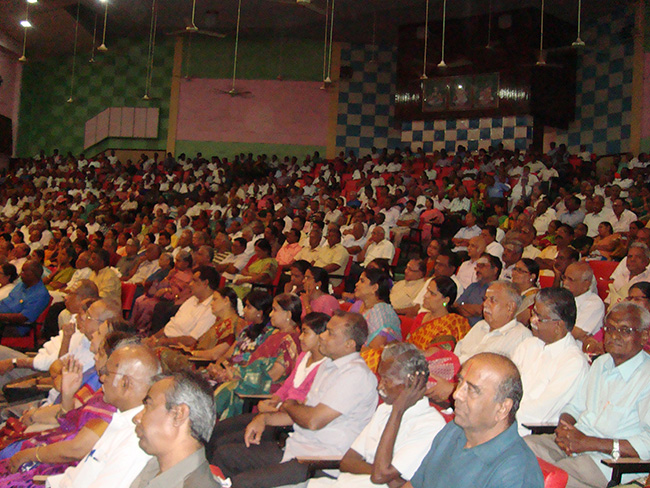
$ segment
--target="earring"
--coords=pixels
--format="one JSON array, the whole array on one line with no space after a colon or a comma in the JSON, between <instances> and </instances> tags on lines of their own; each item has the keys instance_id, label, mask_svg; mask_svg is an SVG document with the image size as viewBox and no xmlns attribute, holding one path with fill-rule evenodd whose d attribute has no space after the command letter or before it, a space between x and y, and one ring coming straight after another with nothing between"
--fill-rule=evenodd
<instances>
[{"instance_id":1,"label":"earring","mask_svg":"<svg viewBox=\"0 0 650 488\"><path fill-rule=\"evenodd\" d=\"M316 287L316 288L318 291L320 287L319 286L318 284Z\"/></svg>"},{"instance_id":2,"label":"earring","mask_svg":"<svg viewBox=\"0 0 650 488\"><path fill-rule=\"evenodd\" d=\"M447 306L447 302L443 302L443 306L446 307Z\"/></svg>"}]
</instances>

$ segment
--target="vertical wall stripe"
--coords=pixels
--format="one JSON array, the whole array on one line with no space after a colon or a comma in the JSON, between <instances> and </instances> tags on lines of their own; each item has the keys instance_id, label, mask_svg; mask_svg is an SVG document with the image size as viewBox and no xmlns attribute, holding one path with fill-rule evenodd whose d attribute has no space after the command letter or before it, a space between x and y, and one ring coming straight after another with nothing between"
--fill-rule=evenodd
<instances>
[{"instance_id":1,"label":"vertical wall stripe","mask_svg":"<svg viewBox=\"0 0 650 488\"><path fill-rule=\"evenodd\" d=\"M645 62L644 47L645 25L645 0L640 0L636 3L633 66L632 95L631 121L630 142L629 150L635 154L640 151L644 96L644 84Z\"/></svg>"},{"instance_id":2,"label":"vertical wall stripe","mask_svg":"<svg viewBox=\"0 0 650 488\"><path fill-rule=\"evenodd\" d=\"M177 126L179 109L180 87L180 81L182 69L184 39L180 36L175 39L174 54L174 58L172 76L169 115L169 121L167 139L167 146L166 151L175 154Z\"/></svg>"}]
</instances>

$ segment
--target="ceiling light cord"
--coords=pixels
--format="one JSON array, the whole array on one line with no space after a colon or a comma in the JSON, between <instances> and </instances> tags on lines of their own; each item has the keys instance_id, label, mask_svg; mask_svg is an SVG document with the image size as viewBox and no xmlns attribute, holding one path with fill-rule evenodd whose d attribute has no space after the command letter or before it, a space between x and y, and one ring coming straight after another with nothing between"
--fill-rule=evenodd
<instances>
[{"instance_id":1,"label":"ceiling light cord","mask_svg":"<svg viewBox=\"0 0 650 488\"><path fill-rule=\"evenodd\" d=\"M77 48L78 34L79 26L80 4L81 0L77 0L77 4L75 30L74 41L73 54L72 71L70 87L70 96L67 102L72 103L74 99L74 88L76 68Z\"/></svg>"},{"instance_id":2,"label":"ceiling light cord","mask_svg":"<svg viewBox=\"0 0 650 488\"><path fill-rule=\"evenodd\" d=\"M328 42L329 24L329 20L330 0L327 0L326 8L325 13L325 26L324 39L323 62L323 70L322 79L325 80L327 73L328 47L329 48Z\"/></svg>"},{"instance_id":3,"label":"ceiling light cord","mask_svg":"<svg viewBox=\"0 0 650 488\"><path fill-rule=\"evenodd\" d=\"M156 35L157 21L156 0L152 0L152 10L151 8L152 15L150 27L149 46L147 64L147 75L145 87L145 94L143 98L147 101L149 98L152 80L153 64L155 49Z\"/></svg>"},{"instance_id":4,"label":"ceiling light cord","mask_svg":"<svg viewBox=\"0 0 650 488\"><path fill-rule=\"evenodd\" d=\"M332 61L333 41L333 30L334 18L335 4L335 0L332 0L331 5L330 28L329 44L330 44L328 64L327 76L327 80L331 81L331 65Z\"/></svg>"},{"instance_id":5,"label":"ceiling light cord","mask_svg":"<svg viewBox=\"0 0 650 488\"><path fill-rule=\"evenodd\" d=\"M24 32L23 45L22 55L19 59L19 61L23 63L27 61L26 53L27 33L27 27L23 27ZM26 3L26 8L25 21L29 22L29 3Z\"/></svg>"},{"instance_id":6,"label":"ceiling light cord","mask_svg":"<svg viewBox=\"0 0 650 488\"><path fill-rule=\"evenodd\" d=\"M95 46L96 42L97 26L98 15L96 13L94 19L93 39L91 51L91 57L89 61L90 63L94 63L95 61Z\"/></svg>"},{"instance_id":7,"label":"ceiling light cord","mask_svg":"<svg viewBox=\"0 0 650 488\"><path fill-rule=\"evenodd\" d=\"M235 91L236 78L237 66L238 52L239 36L240 30L241 8L241 0L239 0L238 4L237 19L236 33L234 55L233 71L232 84L232 91Z\"/></svg>"},{"instance_id":8,"label":"ceiling light cord","mask_svg":"<svg viewBox=\"0 0 650 488\"><path fill-rule=\"evenodd\" d=\"M103 31L102 44L99 46L98 51L106 52L108 49L105 42L106 40L107 24L108 4L108 0L106 0L105 5L104 19L103 26Z\"/></svg>"},{"instance_id":9,"label":"ceiling light cord","mask_svg":"<svg viewBox=\"0 0 650 488\"><path fill-rule=\"evenodd\" d=\"M424 38L424 44L423 67L423 71L421 77L422 81L427 79L426 70L427 61L428 39L429 13L429 0L426 0L425 15Z\"/></svg>"},{"instance_id":10,"label":"ceiling light cord","mask_svg":"<svg viewBox=\"0 0 650 488\"><path fill-rule=\"evenodd\" d=\"M443 8L442 29L442 33L441 56L441 60L438 66L441 67L446 67L445 58L445 47L446 25L446 12L447 0L443 0Z\"/></svg>"}]
</instances>

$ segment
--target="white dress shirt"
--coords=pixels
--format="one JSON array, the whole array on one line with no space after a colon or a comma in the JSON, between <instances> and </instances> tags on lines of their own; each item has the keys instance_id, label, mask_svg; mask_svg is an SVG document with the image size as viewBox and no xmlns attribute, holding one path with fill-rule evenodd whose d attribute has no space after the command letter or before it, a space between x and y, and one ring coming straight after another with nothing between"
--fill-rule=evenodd
<instances>
[{"instance_id":1,"label":"white dress shirt","mask_svg":"<svg viewBox=\"0 0 650 488\"><path fill-rule=\"evenodd\" d=\"M588 291L575 298L577 309L577 316L575 326L576 327L592 335L596 333L602 327L605 313L605 306L601 298L595 293Z\"/></svg>"},{"instance_id":2,"label":"white dress shirt","mask_svg":"<svg viewBox=\"0 0 650 488\"><path fill-rule=\"evenodd\" d=\"M466 336L457 343L454 352L462 364L473 356L479 353L488 352L500 354L511 357L518 345L526 339L532 336L531 332L523 325L514 319L498 329L491 330L489 325L485 320L481 320L472 327Z\"/></svg>"},{"instance_id":3,"label":"white dress shirt","mask_svg":"<svg viewBox=\"0 0 650 488\"><path fill-rule=\"evenodd\" d=\"M471 284L477 281L476 270L476 265L477 261L467 260L461 264L455 276L460 284L465 289ZM457 296L461 296L458 293Z\"/></svg>"},{"instance_id":4,"label":"white dress shirt","mask_svg":"<svg viewBox=\"0 0 650 488\"><path fill-rule=\"evenodd\" d=\"M386 239L385 239L378 243L374 242L368 246L363 263L363 267L367 266L369 263L375 259L381 258L386 259L391 262L395 254L395 248L392 242Z\"/></svg>"},{"instance_id":5,"label":"white dress shirt","mask_svg":"<svg viewBox=\"0 0 650 488\"><path fill-rule=\"evenodd\" d=\"M520 435L527 435L531 432L521 424L556 424L559 420L559 415L574 395L586 376L589 369L587 358L582 352L578 342L568 332L565 337L551 344L546 344L537 337L531 337L523 341L516 349L512 357L513 362L517 365L522 379L524 394L517 415Z\"/></svg>"},{"instance_id":6,"label":"white dress shirt","mask_svg":"<svg viewBox=\"0 0 650 488\"><path fill-rule=\"evenodd\" d=\"M69 341L68 354L81 362L84 372L94 366L94 355L90 350L90 342L82 332L76 330ZM33 360L34 369L41 371L48 371L53 362L59 358L59 354L63 337L63 333L61 330L58 335L53 337L40 348ZM76 324L76 314L71 317Z\"/></svg>"},{"instance_id":7,"label":"white dress shirt","mask_svg":"<svg viewBox=\"0 0 650 488\"><path fill-rule=\"evenodd\" d=\"M175 337L190 336L197 340L215 323L216 319L212 312L211 305L213 296L211 295L205 301L199 302L198 298L194 296L191 297L182 304L178 311L170 320L167 324L164 329L165 336L170 338Z\"/></svg>"},{"instance_id":8,"label":"white dress shirt","mask_svg":"<svg viewBox=\"0 0 650 488\"><path fill-rule=\"evenodd\" d=\"M135 433L134 416L143 409L141 405L124 412L115 412L109 425L88 455L75 466L67 468L63 474L47 477L47 488L105 488L128 487L139 474L151 458L139 446L139 440Z\"/></svg>"},{"instance_id":9,"label":"white dress shirt","mask_svg":"<svg viewBox=\"0 0 650 488\"><path fill-rule=\"evenodd\" d=\"M613 228L614 233L625 233L629 232L629 228L630 224L638 219L637 215L633 212L629 210L624 209L619 219L614 214L609 222L610 222Z\"/></svg>"}]
</instances>

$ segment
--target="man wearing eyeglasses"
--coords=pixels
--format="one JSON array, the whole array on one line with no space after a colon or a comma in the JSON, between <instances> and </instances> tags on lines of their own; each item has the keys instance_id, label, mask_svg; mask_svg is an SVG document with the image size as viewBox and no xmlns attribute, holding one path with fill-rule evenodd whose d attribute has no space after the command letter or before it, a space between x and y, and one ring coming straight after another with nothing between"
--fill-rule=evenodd
<instances>
[{"instance_id":1,"label":"man wearing eyeglasses","mask_svg":"<svg viewBox=\"0 0 650 488\"><path fill-rule=\"evenodd\" d=\"M611 475L611 469L602 464L601 460L622 457L650 458L650 380L650 356L642 350L649 337L650 313L646 309L632 302L623 302L614 306L605 317L604 334L604 345L607 353L595 360L582 384L571 401L563 410L555 434L528 436L525 440L537 456L553 464L567 472L569 476L567 487L606 487ZM629 481L634 475L623 476L623 482Z\"/></svg>"},{"instance_id":2,"label":"man wearing eyeglasses","mask_svg":"<svg viewBox=\"0 0 650 488\"><path fill-rule=\"evenodd\" d=\"M576 303L570 291L562 288L543 288L536 296L530 320L533 336L523 341L516 349L512 357L520 372L524 389L524 393L517 416L521 436L531 433L523 424L557 424L561 411L573 397L587 374L589 367L587 359L571 332L576 320Z\"/></svg>"}]
</instances>

